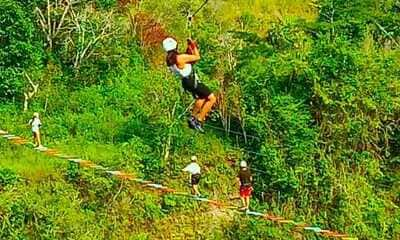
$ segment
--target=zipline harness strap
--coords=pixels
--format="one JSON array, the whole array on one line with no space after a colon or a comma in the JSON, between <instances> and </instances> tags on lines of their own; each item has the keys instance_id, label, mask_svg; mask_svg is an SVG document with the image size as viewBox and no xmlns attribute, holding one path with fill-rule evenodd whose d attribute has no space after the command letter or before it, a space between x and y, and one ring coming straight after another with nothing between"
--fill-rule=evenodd
<instances>
[{"instance_id":1,"label":"zipline harness strap","mask_svg":"<svg viewBox=\"0 0 400 240\"><path fill-rule=\"evenodd\" d=\"M193 17L197 14L205 7L209 0L205 0L202 4L197 10L192 13L191 13L190 9L188 12L187 21L187 28L189 32L189 33L188 44L190 46L192 46L193 42L191 42L192 34L192 30L191 32L192 27L192 23ZM196 89L198 85L198 81L196 73L194 66L194 62L192 65L192 72L190 76L189 77L190 79L191 77L194 82L194 89ZM187 53L191 54L191 52L188 52L188 49L187 52Z\"/></svg>"}]
</instances>

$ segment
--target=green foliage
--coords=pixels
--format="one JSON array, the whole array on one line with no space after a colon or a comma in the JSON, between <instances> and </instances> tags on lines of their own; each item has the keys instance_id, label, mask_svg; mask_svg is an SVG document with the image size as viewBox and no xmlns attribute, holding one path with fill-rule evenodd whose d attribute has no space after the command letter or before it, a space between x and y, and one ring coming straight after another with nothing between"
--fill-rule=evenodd
<instances>
[{"instance_id":1,"label":"green foliage","mask_svg":"<svg viewBox=\"0 0 400 240\"><path fill-rule=\"evenodd\" d=\"M43 56L43 51L41 47L41 41L37 38L39 30L35 26L35 21L22 5L16 1L2 0L0 3L0 10L2 13L0 17L0 90L3 94L0 96L0 100L13 99L11 98L19 97L24 87L24 78L23 73L40 68Z\"/></svg>"},{"instance_id":2,"label":"green foliage","mask_svg":"<svg viewBox=\"0 0 400 240\"><path fill-rule=\"evenodd\" d=\"M263 238L264 239L272 239L276 238L291 239L296 239L289 234L285 234L285 231L288 231L288 229L278 229L271 226L267 221L263 220L258 220L243 216L243 218L241 219L234 220L231 226L228 227L224 230L228 239L243 239L250 240Z\"/></svg>"},{"instance_id":3,"label":"green foliage","mask_svg":"<svg viewBox=\"0 0 400 240\"><path fill-rule=\"evenodd\" d=\"M66 16L66 24L48 52L49 60L42 65L44 57L42 39L46 39L32 9L37 6L46 11L45 1L0 0L0 84L1 100L7 103L0 106L0 127L31 138L25 123L32 113L19 114L20 97L25 88L24 72L40 79L40 91L29 111L41 111L43 124L42 134L45 143L112 169L125 170L139 177L165 184L181 191L189 191L181 170L193 153L199 157L203 173L200 185L201 192L215 199L230 199L238 189L233 183L237 171L225 162L246 159L254 170L255 190L252 207L349 233L362 239L398 239L400 235L399 222L399 189L400 129L398 123L400 114L399 53L396 49L399 35L399 1L320 1L319 16L310 22L310 13L303 19L293 18L293 12L310 11L309 7L298 10L299 1L284 1L281 7L279 1L212 1L196 16L192 29L184 29L186 12L202 2L162 1L141 1L141 12L159 20L166 31L182 40L191 31L200 46L202 58L196 66L202 80L218 94L221 119L211 122L238 132L242 130L255 137L245 141L238 135L228 135L206 125L206 135L200 135L187 128L185 118L189 97L179 91L179 82L158 68L158 50L141 46L136 29L134 5L117 10L115 0L82 1L73 6L76 19L70 12ZM0 182L2 190L0 197L0 239L7 239L94 239L177 239L176 233L185 238L256 239L260 238L283 239L300 238L284 228L279 229L264 220L228 214L182 197L171 195L158 196L134 185L91 170L85 170L74 164L57 163L0 142L2 151ZM63 6L58 6L50 16L60 21ZM103 33L102 37L90 44L85 56L79 58L89 42ZM304 235L305 239L318 239L312 235ZM20 176L28 181L19 182Z\"/></svg>"},{"instance_id":4,"label":"green foliage","mask_svg":"<svg viewBox=\"0 0 400 240\"><path fill-rule=\"evenodd\" d=\"M398 1L387 1L367 0L347 1L338 0L334 1L321 1L320 20L323 31L328 31L333 36L344 36L356 43L361 40L362 40L366 32L372 29L375 40L384 45L395 46L393 39L398 37L400 33L399 23L400 18L396 11L398 11Z\"/></svg>"},{"instance_id":5,"label":"green foliage","mask_svg":"<svg viewBox=\"0 0 400 240\"><path fill-rule=\"evenodd\" d=\"M76 182L78 181L80 176L79 169L79 165L75 163L71 162L69 162L69 163L66 175L66 180L69 182Z\"/></svg>"},{"instance_id":6,"label":"green foliage","mask_svg":"<svg viewBox=\"0 0 400 240\"><path fill-rule=\"evenodd\" d=\"M163 196L161 205L163 210L169 213L178 212L182 211L183 210L187 210L198 211L198 209L193 208L198 205L197 204L191 200L186 197L170 195L167 195Z\"/></svg>"},{"instance_id":7,"label":"green foliage","mask_svg":"<svg viewBox=\"0 0 400 240\"><path fill-rule=\"evenodd\" d=\"M96 4L101 8L104 9L109 9L115 6L116 6L117 2L117 0L96 0Z\"/></svg>"},{"instance_id":8,"label":"green foliage","mask_svg":"<svg viewBox=\"0 0 400 240\"><path fill-rule=\"evenodd\" d=\"M350 220L358 223L370 220L378 223L380 217L386 214L381 197L370 191L367 187L382 178L381 161L387 162L390 158L382 159L382 150L393 144L383 144L382 140L395 142L394 135L388 134L385 129L392 129L392 124L399 112L396 77L397 71L392 63L396 61L391 55L386 55L365 42L360 44L361 39L368 37L368 29L364 27L367 20L353 8L370 11L369 1L362 4L343 2L333 4L323 3L329 10L323 8L317 25L311 26L300 21L272 26L265 39L256 34L244 33L236 35L246 43L238 53L239 62L235 72L235 79L241 88L243 99L241 103L246 111L247 128L254 134L262 139L258 145L252 145L251 150L261 152L262 156L252 158L253 165L264 172L256 174L256 190L263 192L265 197L274 204L282 202L292 203L303 208L312 205L331 207L344 212L331 214L342 217L345 212L350 212L360 220ZM334 184L338 181L348 183L348 179L342 176L348 171L354 174L354 168L360 175L359 184L366 186L363 192L370 192L363 196L350 194L335 199L330 196L332 190L342 192ZM378 225L372 226L373 231L359 230L368 238L392 238L392 231L378 232L383 227ZM334 223L340 228L345 228L344 222L353 217L347 216ZM334 22L329 22L324 14L328 13L335 8ZM353 208L355 203L348 203L354 198L359 198L359 208ZM371 209L364 202L376 203ZM356 229L367 229L361 223ZM331 170L339 166L344 168L339 171ZM357 188L349 183L348 189ZM339 204L332 207L332 201ZM358 24L351 24L354 19Z\"/></svg>"},{"instance_id":9,"label":"green foliage","mask_svg":"<svg viewBox=\"0 0 400 240\"><path fill-rule=\"evenodd\" d=\"M10 186L14 185L19 179L18 175L13 171L9 169L5 168L6 169L0 169L0 189L3 189Z\"/></svg>"}]
</instances>

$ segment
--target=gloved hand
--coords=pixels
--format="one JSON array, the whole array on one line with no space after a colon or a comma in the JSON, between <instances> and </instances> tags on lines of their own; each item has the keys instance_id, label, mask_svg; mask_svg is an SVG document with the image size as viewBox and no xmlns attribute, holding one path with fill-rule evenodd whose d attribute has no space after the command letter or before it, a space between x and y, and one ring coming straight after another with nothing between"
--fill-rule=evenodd
<instances>
[{"instance_id":1,"label":"gloved hand","mask_svg":"<svg viewBox=\"0 0 400 240\"><path fill-rule=\"evenodd\" d=\"M188 46L191 46L192 48L196 47L197 49L197 44L195 40L188 38L187 40Z\"/></svg>"},{"instance_id":2,"label":"gloved hand","mask_svg":"<svg viewBox=\"0 0 400 240\"><path fill-rule=\"evenodd\" d=\"M197 47L197 43L193 40L189 38L187 40L188 47L187 45L186 53L192 55L194 54L195 50L195 49L199 48ZM191 64L195 64L197 62L195 61L193 62L189 63Z\"/></svg>"},{"instance_id":3,"label":"gloved hand","mask_svg":"<svg viewBox=\"0 0 400 240\"><path fill-rule=\"evenodd\" d=\"M194 53L194 49L198 48L197 45L197 43L193 40L189 38L188 40L187 38L187 43L188 45L186 51L187 54L192 54Z\"/></svg>"}]
</instances>

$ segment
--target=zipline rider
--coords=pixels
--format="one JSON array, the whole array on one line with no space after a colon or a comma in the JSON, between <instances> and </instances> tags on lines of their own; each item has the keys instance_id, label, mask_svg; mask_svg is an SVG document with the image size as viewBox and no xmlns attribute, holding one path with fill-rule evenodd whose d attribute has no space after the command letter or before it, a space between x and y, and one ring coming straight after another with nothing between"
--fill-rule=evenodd
<instances>
[{"instance_id":1,"label":"zipline rider","mask_svg":"<svg viewBox=\"0 0 400 240\"><path fill-rule=\"evenodd\" d=\"M166 61L167 65L171 71L181 78L183 88L187 91L190 92L195 99L195 103L192 112L191 116L188 122L191 127L203 132L202 126L206 118L216 101L216 97L215 96L206 85L200 82L196 73L195 72L193 65L196 61L200 60L200 54L196 43L190 39L188 39L188 43L187 52L183 54L179 54L177 48L177 41L174 39L169 37L163 40L163 47L167 54Z\"/></svg>"}]
</instances>

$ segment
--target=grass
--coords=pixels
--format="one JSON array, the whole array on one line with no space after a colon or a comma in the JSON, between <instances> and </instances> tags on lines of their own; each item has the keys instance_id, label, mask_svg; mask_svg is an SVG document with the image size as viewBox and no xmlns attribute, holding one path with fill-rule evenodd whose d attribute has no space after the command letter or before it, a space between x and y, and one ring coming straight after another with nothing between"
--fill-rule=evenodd
<instances>
[{"instance_id":1,"label":"grass","mask_svg":"<svg viewBox=\"0 0 400 240\"><path fill-rule=\"evenodd\" d=\"M58 222L64 222L68 227L69 231L82 234L82 239L99 238L101 239L108 235L103 231L94 229L88 232L83 232L83 226L88 226L99 217L86 210L88 204L98 206L97 202L101 202L103 197L95 192L103 192L108 195L109 190L102 183L102 176L89 171L84 174L84 186L75 186L64 181L67 167L66 161L49 157L22 146L14 146L1 139L1 149L4 149L3 159L0 166L12 169L21 176L30 180L28 185L20 186L17 192L25 191L30 192L34 189L42 189L44 200L35 199L41 204L50 204L54 207L65 209L72 217L66 218L54 212L42 213ZM119 210L104 209L97 207L100 212L107 211L103 217L108 218L101 224L105 224L113 218L121 219L121 224L131 217L138 218L138 213L133 214L130 206L136 203L140 208L134 211L142 211L143 223L150 224L143 228L133 228L139 223L127 223L131 228L124 227L107 229L106 232L120 235L122 239L134 233L153 238L162 238L175 237L175 239L202 238L212 235L218 236L221 240L224 236L223 229L229 228L233 217L231 213L209 208L207 204L192 202L183 198L173 198L167 205L163 204L165 198L156 195L151 191L144 191L134 185L125 185L113 206L117 205ZM203 171L203 178L200 190L211 198L228 199L232 194L236 195L237 189L231 184L234 180L235 172L224 162L225 150L217 135L210 134L209 138L203 135L196 135L193 147L203 165L209 169ZM71 137L61 140L52 141L48 136L45 142L50 146L56 148L67 154L73 154L96 163L119 170L125 170L140 174L140 168L134 167L139 164L140 156L131 155L134 151L126 151L125 144L110 144L98 142L91 142L83 136L75 138ZM172 152L170 176L162 181L174 188L184 191L190 191L186 183L187 176L180 171L186 164L192 152L184 152L188 149L183 149L184 155L179 152ZM11 133L17 132L29 138L29 130L23 125L16 124L12 127L6 127ZM46 191L54 185L67 189L65 193L56 191L55 195L48 195ZM68 191L77 198L54 203L54 199L59 198L64 199ZM172 206L164 217L157 218L161 208L166 208L168 204ZM24 115L11 115L15 117L8 120L14 122L23 122ZM208 157L209 151L213 152L213 158ZM12 196L3 195L7 199ZM49 120L47 124L53 124ZM145 204L142 208L139 204ZM76 223L83 225L78 227ZM52 135L49 131L47 136ZM38 229L43 227L38 225ZM146 207L147 202L150 206ZM187 130L189 134L191 130Z\"/></svg>"},{"instance_id":2,"label":"grass","mask_svg":"<svg viewBox=\"0 0 400 240\"><path fill-rule=\"evenodd\" d=\"M2 232L3 239L9 239L7 232L12 229L18 232L20 236L33 236L38 239L47 236L54 238L62 238L78 234L81 239L106 239L113 235L112 239L130 239L135 236L152 239L172 238L177 239L207 239L212 235L219 239L224 239L224 229L229 228L233 217L232 212L211 208L207 204L194 202L181 197L174 197L160 196L151 191L146 191L133 185L124 185L120 194L115 187L110 193L108 179L105 183L101 176L85 171L81 172L83 181L80 185L66 182L64 176L66 172L66 162L55 158L48 157L25 147L11 145L1 138L2 159L0 166L8 168L29 181L17 185L12 192L7 192L0 197L2 217L6 219L25 218L31 213L42 217L32 222L27 219L27 226L12 227L6 224L6 230ZM78 149L81 144L73 145L70 140L68 145L63 145L63 149ZM23 213L11 209L19 206L26 209ZM89 146L85 144L88 149L100 147L94 144ZM102 146L108 154L112 147ZM165 214L160 211L164 208L169 209ZM51 227L45 232L46 226L49 222ZM92 209L91 205L97 206L95 213ZM95 154L102 155L102 151ZM175 183L182 180L176 179ZM166 202L166 198L171 199ZM112 221L114 225L109 225Z\"/></svg>"},{"instance_id":3,"label":"grass","mask_svg":"<svg viewBox=\"0 0 400 240\"><path fill-rule=\"evenodd\" d=\"M14 171L21 176L31 181L39 181L50 176L55 176L59 173L59 169L65 167L66 163L56 159L48 157L40 153L34 153L34 151L23 146L17 146L9 144L2 139L1 138L0 147L2 150L0 165L1 168L6 168L10 169Z\"/></svg>"},{"instance_id":4,"label":"grass","mask_svg":"<svg viewBox=\"0 0 400 240\"><path fill-rule=\"evenodd\" d=\"M167 165L163 167L164 171L163 178L150 179L158 183L162 183L181 191L189 191L187 184L187 177L181 171L189 159L191 154L196 153L202 166L207 166L208 170L203 170L203 178L200 186L202 192L210 197L227 201L231 197L237 195L237 188L233 184L235 180L235 170L228 166L224 158L227 153L218 133L206 135L194 135L190 151L185 148L173 151ZM72 154L92 161L115 170L125 170L142 177L142 168L145 163L141 159L142 155L136 152L135 146L122 143L113 144L104 142L92 141L84 136L68 137L64 139L53 141L48 137L46 141L50 147L54 147L67 154ZM35 153L23 147L11 146L19 149L17 151L7 150L7 160L2 165L11 167L24 176L37 180L45 178L50 173L58 176L57 181L64 181L62 177L66 170L65 161L54 159L50 159L41 154ZM184 223L186 229L194 223L187 220L176 223L175 214L182 216L186 214L192 218L200 212L205 213L197 221L202 224L196 227L195 232L207 225L213 226L217 223L211 221L222 221L216 225L230 224L229 217L219 220L207 214L207 208L196 209L198 204L193 205L189 202L176 198L173 202L174 215L166 215L167 219L161 218L160 231L152 232L154 226L146 230L146 234L151 232L150 236L164 237L178 234L177 228ZM84 192L93 192L93 189L102 188L97 179L94 183L84 181L86 186ZM89 201L90 206L101 200L93 196L88 199L80 197L84 202ZM22 132L26 137L30 132L16 125L15 131ZM132 205L131 201L123 199L120 207L126 208L125 204ZM51 129L57 129L50 126L54 123L49 119L43 122ZM23 116L19 116L11 121L18 122L23 122ZM144 210L149 216L145 214L144 218L151 217L152 210ZM214 231L221 232L217 226L214 230L209 229L205 232L210 233ZM181 137L185 139L191 130L187 130ZM94 175L88 179L96 179L101 176ZM193 234L187 237L206 236ZM10 161L14 158L26 160ZM136 189L135 185L125 187ZM260 206L256 208L263 209L268 206ZM48 136L52 136L52 131L48 131ZM154 194L150 191L145 191L146 194ZM188 209L192 214L184 213ZM162 154L157 157L162 161ZM132 193L128 191L126 198ZM125 217L131 215L127 212ZM15 129L9 129L12 133ZM10 147L4 145L4 149ZM173 223L163 224L169 221ZM209 157L212 152L212 158ZM159 201L155 199L150 201Z\"/></svg>"}]
</instances>

